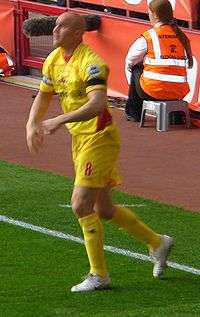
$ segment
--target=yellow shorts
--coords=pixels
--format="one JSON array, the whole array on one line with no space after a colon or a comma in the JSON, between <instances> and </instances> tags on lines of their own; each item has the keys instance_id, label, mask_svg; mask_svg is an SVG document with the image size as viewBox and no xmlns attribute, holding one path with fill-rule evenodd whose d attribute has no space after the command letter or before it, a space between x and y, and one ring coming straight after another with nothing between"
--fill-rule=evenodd
<instances>
[{"instance_id":1,"label":"yellow shorts","mask_svg":"<svg viewBox=\"0 0 200 317\"><path fill-rule=\"evenodd\" d=\"M93 135L83 136L73 136L72 141L72 150L76 176L74 185L79 186L91 188L103 188L107 186L113 187L121 183L120 178L118 174L117 167L118 155L119 157L120 141L118 131L114 125L110 125L103 130Z\"/></svg>"}]
</instances>

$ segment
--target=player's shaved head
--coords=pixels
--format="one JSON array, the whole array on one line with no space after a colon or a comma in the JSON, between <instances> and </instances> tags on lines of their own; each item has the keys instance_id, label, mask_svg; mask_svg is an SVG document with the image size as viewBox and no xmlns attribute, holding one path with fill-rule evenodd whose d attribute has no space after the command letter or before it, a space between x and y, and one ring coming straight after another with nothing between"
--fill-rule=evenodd
<instances>
[{"instance_id":1,"label":"player's shaved head","mask_svg":"<svg viewBox=\"0 0 200 317\"><path fill-rule=\"evenodd\" d=\"M82 38L84 33L86 30L86 22L83 16L80 15L75 13L69 12L67 12L62 14L58 17L56 21L56 25L53 31L53 44L54 48L59 46L63 47L66 51L69 51L74 49L82 42Z\"/></svg>"},{"instance_id":2,"label":"player's shaved head","mask_svg":"<svg viewBox=\"0 0 200 317\"><path fill-rule=\"evenodd\" d=\"M86 22L83 16L80 15L75 13L69 12L65 12L58 17L57 21L62 21L63 24L67 24L69 26L74 30L78 30L82 32L83 34L86 30Z\"/></svg>"}]
</instances>

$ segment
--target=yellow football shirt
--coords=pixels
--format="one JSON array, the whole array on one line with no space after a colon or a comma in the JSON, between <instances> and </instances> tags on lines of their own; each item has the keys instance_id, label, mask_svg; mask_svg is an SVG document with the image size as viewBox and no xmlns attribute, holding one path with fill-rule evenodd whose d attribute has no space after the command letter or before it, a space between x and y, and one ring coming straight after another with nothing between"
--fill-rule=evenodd
<instances>
[{"instance_id":1,"label":"yellow football shirt","mask_svg":"<svg viewBox=\"0 0 200 317\"><path fill-rule=\"evenodd\" d=\"M108 66L106 64L96 53L85 44L81 43L76 49L70 59L66 60L63 49L60 47L51 52L44 62L43 69L43 77L40 86L40 90L44 92L53 92L58 94L61 106L64 113L66 113L78 109L88 101L88 98L87 94L93 90L102 89L107 89L107 80L109 72ZM108 110L101 114L101 115L87 121L68 123L66 126L72 135L89 134L95 133L99 130L103 129L106 125L111 123L112 118Z\"/></svg>"}]
</instances>

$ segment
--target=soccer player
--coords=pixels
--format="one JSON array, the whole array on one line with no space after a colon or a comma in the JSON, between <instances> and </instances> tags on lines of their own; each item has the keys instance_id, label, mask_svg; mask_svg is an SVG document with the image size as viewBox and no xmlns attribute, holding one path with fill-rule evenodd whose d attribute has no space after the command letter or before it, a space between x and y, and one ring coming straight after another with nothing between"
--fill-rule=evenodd
<instances>
[{"instance_id":1,"label":"soccer player","mask_svg":"<svg viewBox=\"0 0 200 317\"><path fill-rule=\"evenodd\" d=\"M58 17L53 33L53 41L54 49L44 62L43 71L43 78L40 85L40 89L33 103L27 124L27 142L30 152L38 151L43 144L44 135L55 133L62 125L66 126L72 136L72 142L73 160L76 174L71 202L73 210L77 217L83 232L85 244L90 266L90 272L84 281L72 287L71 292L85 292L109 288L111 281L107 271L103 248L103 229L101 218L108 219L119 227L124 229L147 245L155 261L153 275L159 277L166 265L166 259L172 245L172 238L156 233L139 220L131 210L113 204L111 197L111 188L119 183L119 178L116 167L120 148L120 142L117 128L108 109L106 89L109 70L107 65L96 53L83 43L82 39L85 29L85 20L79 15L72 13L63 13ZM43 117L48 109L52 97L56 92L59 96L63 113L53 118L43 121Z\"/></svg>"}]
</instances>

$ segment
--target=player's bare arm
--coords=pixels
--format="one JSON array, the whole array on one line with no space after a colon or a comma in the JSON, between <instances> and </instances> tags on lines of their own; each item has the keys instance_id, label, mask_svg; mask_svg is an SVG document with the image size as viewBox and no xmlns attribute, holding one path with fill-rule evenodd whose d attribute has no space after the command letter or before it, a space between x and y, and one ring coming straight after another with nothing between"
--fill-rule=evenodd
<instances>
[{"instance_id":1,"label":"player's bare arm","mask_svg":"<svg viewBox=\"0 0 200 317\"><path fill-rule=\"evenodd\" d=\"M41 121L44 116L44 115L48 109L51 100L53 95L52 93L46 93L39 91L33 103L29 116L26 127L26 132L27 144L30 152L32 153L36 152L36 154L41 147L42 147L43 143L43 132L40 125Z\"/></svg>"},{"instance_id":2,"label":"player's bare arm","mask_svg":"<svg viewBox=\"0 0 200 317\"><path fill-rule=\"evenodd\" d=\"M74 111L60 115L54 118L46 120L42 122L42 126L45 134L51 134L55 132L61 126L66 123L85 121L89 120L95 117L101 113L107 106L107 99L106 90L100 89L102 90L95 90L89 93L88 92L89 101L84 105L80 108Z\"/></svg>"}]
</instances>

